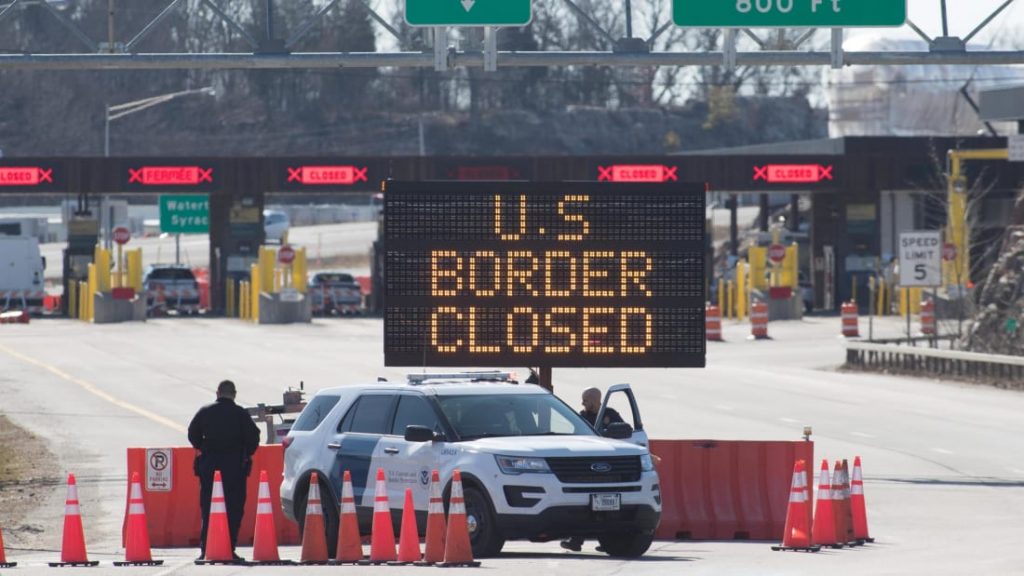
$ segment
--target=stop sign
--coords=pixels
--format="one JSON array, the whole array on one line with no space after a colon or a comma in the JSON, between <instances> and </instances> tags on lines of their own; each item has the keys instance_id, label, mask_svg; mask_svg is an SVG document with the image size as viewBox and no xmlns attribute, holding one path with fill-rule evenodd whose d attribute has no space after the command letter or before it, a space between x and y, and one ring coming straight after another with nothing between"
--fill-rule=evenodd
<instances>
[{"instance_id":1,"label":"stop sign","mask_svg":"<svg viewBox=\"0 0 1024 576\"><path fill-rule=\"evenodd\" d=\"M786 250L784 246L780 244L771 244L768 249L768 257L771 262L776 264L782 263L785 258Z\"/></svg>"},{"instance_id":2,"label":"stop sign","mask_svg":"<svg viewBox=\"0 0 1024 576\"><path fill-rule=\"evenodd\" d=\"M284 245L279 249L278 254L278 261L283 264L288 264L292 263L295 257L295 252L293 248L289 245Z\"/></svg>"},{"instance_id":3,"label":"stop sign","mask_svg":"<svg viewBox=\"0 0 1024 576\"><path fill-rule=\"evenodd\" d=\"M122 226L117 226L112 231L112 235L113 241L120 245L128 243L131 237L131 233L129 228Z\"/></svg>"},{"instance_id":4,"label":"stop sign","mask_svg":"<svg viewBox=\"0 0 1024 576\"><path fill-rule=\"evenodd\" d=\"M951 243L945 243L943 246L942 255L943 259L947 261L952 261L956 259L957 253L957 249L955 245Z\"/></svg>"}]
</instances>

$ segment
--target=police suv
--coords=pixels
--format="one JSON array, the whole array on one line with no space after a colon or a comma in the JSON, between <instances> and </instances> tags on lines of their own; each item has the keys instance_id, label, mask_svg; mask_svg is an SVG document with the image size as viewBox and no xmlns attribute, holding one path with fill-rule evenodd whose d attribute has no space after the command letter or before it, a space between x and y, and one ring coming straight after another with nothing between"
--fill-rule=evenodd
<instances>
[{"instance_id":1,"label":"police suv","mask_svg":"<svg viewBox=\"0 0 1024 576\"><path fill-rule=\"evenodd\" d=\"M439 470L447 503L453 471L459 468L463 481L469 531L475 557L497 555L507 539L542 541L578 536L597 539L604 552L615 557L639 557L649 548L661 514L659 480L646 446L600 435L570 407L537 385L516 385L509 373L478 372L472 373L410 375L408 383L379 383L323 389L312 397L284 441L285 464L281 498L284 513L302 527L311 474L318 472L329 548L333 549L337 542L338 507L343 471L350 470L361 533L370 534L377 469L383 469L396 532L407 487L412 489L420 533L425 530L431 470ZM610 435L629 439L634 432L628 424L610 425ZM637 428L643 430L631 391L627 389Z\"/></svg>"}]
</instances>

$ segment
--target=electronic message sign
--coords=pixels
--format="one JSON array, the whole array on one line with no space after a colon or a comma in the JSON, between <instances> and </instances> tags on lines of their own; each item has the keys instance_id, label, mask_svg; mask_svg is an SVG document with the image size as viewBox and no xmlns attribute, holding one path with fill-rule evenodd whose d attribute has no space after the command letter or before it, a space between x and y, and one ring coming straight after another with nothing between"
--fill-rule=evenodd
<instances>
[{"instance_id":1,"label":"electronic message sign","mask_svg":"<svg viewBox=\"0 0 1024 576\"><path fill-rule=\"evenodd\" d=\"M705 361L704 318L705 294L705 184L528 183L524 182L388 182L384 189L385 365L457 366L702 367Z\"/></svg>"},{"instance_id":2,"label":"electronic message sign","mask_svg":"<svg viewBox=\"0 0 1024 576\"><path fill-rule=\"evenodd\" d=\"M66 183L61 164L52 163L28 164L5 164L0 164L0 193L7 192L38 191L59 191L66 190Z\"/></svg>"}]
</instances>

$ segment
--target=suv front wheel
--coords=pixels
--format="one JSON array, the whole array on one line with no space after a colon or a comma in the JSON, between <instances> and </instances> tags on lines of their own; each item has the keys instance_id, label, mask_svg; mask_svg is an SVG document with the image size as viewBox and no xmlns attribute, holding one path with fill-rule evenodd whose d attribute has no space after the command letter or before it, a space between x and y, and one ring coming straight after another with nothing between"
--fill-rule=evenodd
<instances>
[{"instance_id":1,"label":"suv front wheel","mask_svg":"<svg viewBox=\"0 0 1024 576\"><path fill-rule=\"evenodd\" d=\"M322 482L320 486L321 504L327 550L329 558L335 558L339 523L338 516L339 512L337 504L333 503L328 495L331 494ZM304 486L297 495L294 513L299 530L300 542L304 533L305 517L308 501L309 484L307 480Z\"/></svg>"},{"instance_id":2,"label":"suv front wheel","mask_svg":"<svg viewBox=\"0 0 1024 576\"><path fill-rule=\"evenodd\" d=\"M598 538L599 543L604 552L610 556L614 557L629 558L636 558L642 556L649 548L653 541L654 536L653 533L631 533L613 533Z\"/></svg>"},{"instance_id":3,"label":"suv front wheel","mask_svg":"<svg viewBox=\"0 0 1024 576\"><path fill-rule=\"evenodd\" d=\"M465 487L464 494L468 529L474 558L481 558L495 556L501 551L505 542L498 529L494 513L487 498L480 489L472 487Z\"/></svg>"}]
</instances>

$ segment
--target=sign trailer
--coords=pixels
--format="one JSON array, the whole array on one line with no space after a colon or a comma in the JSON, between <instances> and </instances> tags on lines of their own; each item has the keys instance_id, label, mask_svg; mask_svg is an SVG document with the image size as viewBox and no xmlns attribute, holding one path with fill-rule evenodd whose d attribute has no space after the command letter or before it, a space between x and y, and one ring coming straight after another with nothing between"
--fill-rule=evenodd
<instances>
[{"instance_id":1,"label":"sign trailer","mask_svg":"<svg viewBox=\"0 0 1024 576\"><path fill-rule=\"evenodd\" d=\"M396 366L703 367L705 362L704 316L705 184L670 184L475 182L388 182L384 188L385 316L385 365Z\"/></svg>"}]
</instances>

